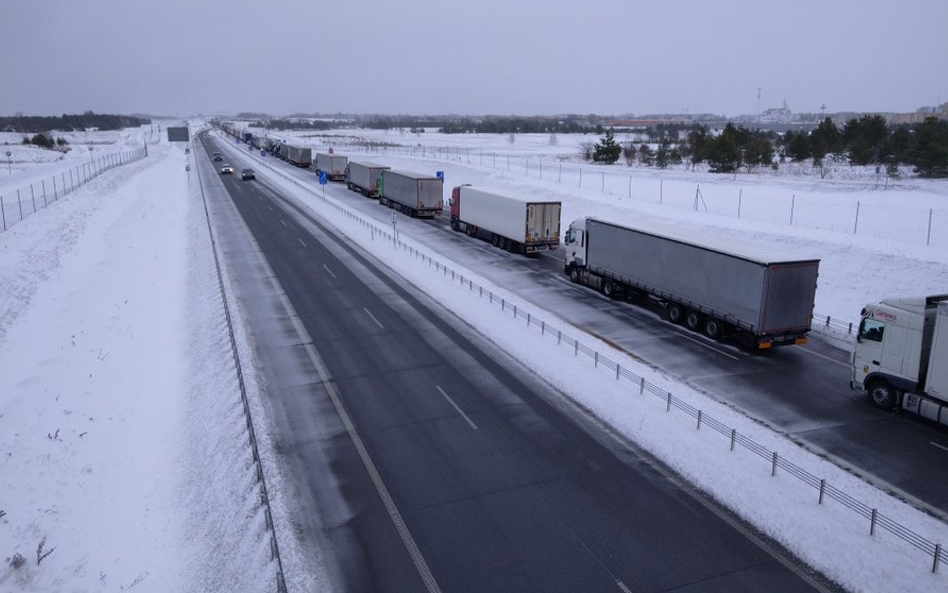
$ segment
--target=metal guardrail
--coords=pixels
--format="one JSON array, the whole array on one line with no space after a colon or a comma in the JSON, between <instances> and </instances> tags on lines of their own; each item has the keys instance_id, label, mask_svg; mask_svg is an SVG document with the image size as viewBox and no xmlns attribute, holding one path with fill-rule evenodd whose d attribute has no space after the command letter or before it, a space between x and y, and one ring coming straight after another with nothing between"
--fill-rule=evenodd
<instances>
[{"instance_id":1,"label":"metal guardrail","mask_svg":"<svg viewBox=\"0 0 948 593\"><path fill-rule=\"evenodd\" d=\"M202 177L200 171L200 167L196 167L212 248L218 279L220 292L229 334L229 338L237 376L238 382L253 460L256 466L256 474L257 480L260 484L260 501L264 510L266 530L270 532L270 541L271 559L277 561L276 588L277 593L286 593L286 586L282 562L277 541L266 481L260 456L256 437L239 354L219 257L216 237L213 231Z\"/></svg>"},{"instance_id":2,"label":"metal guardrail","mask_svg":"<svg viewBox=\"0 0 948 593\"><path fill-rule=\"evenodd\" d=\"M65 172L50 177L50 183L47 187L45 178L36 183L15 190L15 202L12 189L5 195L0 195L0 232L6 231L15 224L55 202L107 171L142 159L147 156L147 150L143 148L106 155L82 164L68 170L68 179Z\"/></svg>"}]
</instances>

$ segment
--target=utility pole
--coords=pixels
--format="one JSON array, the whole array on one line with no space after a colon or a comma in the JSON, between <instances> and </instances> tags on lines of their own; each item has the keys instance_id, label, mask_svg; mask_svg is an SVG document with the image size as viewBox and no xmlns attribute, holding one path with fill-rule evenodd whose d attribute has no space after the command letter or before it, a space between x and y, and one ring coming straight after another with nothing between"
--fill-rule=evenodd
<instances>
[{"instance_id":1,"label":"utility pole","mask_svg":"<svg viewBox=\"0 0 948 593\"><path fill-rule=\"evenodd\" d=\"M761 116L760 99L761 101L761 87L758 87L757 92L757 123L760 124Z\"/></svg>"}]
</instances>

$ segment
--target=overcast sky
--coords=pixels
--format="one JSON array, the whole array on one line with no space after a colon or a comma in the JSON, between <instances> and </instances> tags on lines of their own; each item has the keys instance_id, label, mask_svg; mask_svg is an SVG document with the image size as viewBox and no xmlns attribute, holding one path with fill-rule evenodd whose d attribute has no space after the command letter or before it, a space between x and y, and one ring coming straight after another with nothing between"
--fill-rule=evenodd
<instances>
[{"instance_id":1,"label":"overcast sky","mask_svg":"<svg viewBox=\"0 0 948 593\"><path fill-rule=\"evenodd\" d=\"M817 112L825 101L827 111L906 111L948 100L948 0L580 0L0 0L0 114L58 115L85 111L166 115L224 114L242 111L348 113L469 114L646 113L679 112L731 115L756 113L759 87L761 110L786 103L795 112Z\"/></svg>"}]
</instances>

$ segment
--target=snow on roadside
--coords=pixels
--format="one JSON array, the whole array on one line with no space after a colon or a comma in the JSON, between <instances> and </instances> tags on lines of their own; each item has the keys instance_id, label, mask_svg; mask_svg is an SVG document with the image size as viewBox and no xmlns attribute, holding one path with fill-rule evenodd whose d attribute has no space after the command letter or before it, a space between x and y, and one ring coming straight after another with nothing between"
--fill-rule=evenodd
<instances>
[{"instance_id":1,"label":"snow on roadside","mask_svg":"<svg viewBox=\"0 0 948 593\"><path fill-rule=\"evenodd\" d=\"M111 171L0 236L0 476L0 558L0 590L45 591L70 590L195 590L262 591L273 587L274 574L240 408L235 376L200 197L188 186L183 149L166 145L152 148L152 157Z\"/></svg>"}]
</instances>

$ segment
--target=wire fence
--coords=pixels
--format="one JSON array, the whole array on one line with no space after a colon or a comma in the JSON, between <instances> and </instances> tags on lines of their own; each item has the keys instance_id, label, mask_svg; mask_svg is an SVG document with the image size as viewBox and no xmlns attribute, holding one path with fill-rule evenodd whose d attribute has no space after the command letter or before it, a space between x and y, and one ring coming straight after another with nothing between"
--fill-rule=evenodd
<instances>
[{"instance_id":1,"label":"wire fence","mask_svg":"<svg viewBox=\"0 0 948 593\"><path fill-rule=\"evenodd\" d=\"M217 241L213 231L203 181L200 172L201 167L197 167L199 184L216 268L220 292L229 334L229 339L237 375L241 401L243 407L253 461L255 465L257 481L260 485L260 502L264 512L266 529L270 534L270 544L271 560L277 561L276 584L276 593L287 593L283 565L275 532L272 510L252 417L230 310L225 288L223 274L218 253Z\"/></svg>"},{"instance_id":2,"label":"wire fence","mask_svg":"<svg viewBox=\"0 0 948 593\"><path fill-rule=\"evenodd\" d=\"M31 215L64 197L107 171L142 159L147 156L147 148L142 148L109 154L96 158L68 170L33 183L29 185L0 195L0 232L5 231Z\"/></svg>"},{"instance_id":3,"label":"wire fence","mask_svg":"<svg viewBox=\"0 0 948 593\"><path fill-rule=\"evenodd\" d=\"M654 384L541 318L531 311L508 301L505 297L480 284L432 256L400 239L398 231L381 226L375 220L368 220L312 187L280 171L273 169L290 182L308 192L346 218L367 229L373 236L392 242L394 248L401 250L428 264L430 268L484 299L515 319L525 320L527 328L539 329L541 336L556 340L558 345L572 350L575 356L582 354L592 360L595 368L613 374L616 380L626 380L639 395L652 394L668 413L677 412L694 421L698 430L704 427L723 437L732 452L738 445L766 462L772 478L781 470L814 490L816 504L821 505L829 498L867 521L867 533L874 537L879 530L884 530L931 559L931 572L937 572L941 563L948 562L948 554L939 543L935 543L796 464L711 416L682 399ZM822 320L827 327L852 330L852 326L826 317Z\"/></svg>"},{"instance_id":4,"label":"wire fence","mask_svg":"<svg viewBox=\"0 0 948 593\"><path fill-rule=\"evenodd\" d=\"M405 146L354 142L333 143L333 146L344 150L469 164L556 183L569 187L594 191L617 198L686 209L737 218L875 237L948 249L948 209L915 207L901 204L896 208L870 200L846 198L828 200L823 196L791 191L778 192L760 185L758 179L748 180L747 188L735 188L733 184L708 183L704 185L678 180L664 180L653 176L654 170L648 172L605 165L582 165L537 155L527 156L501 151L490 152L462 147ZM880 184L878 174L873 180L848 182L845 187L847 194L889 190L888 177L884 175L885 185Z\"/></svg>"}]
</instances>

